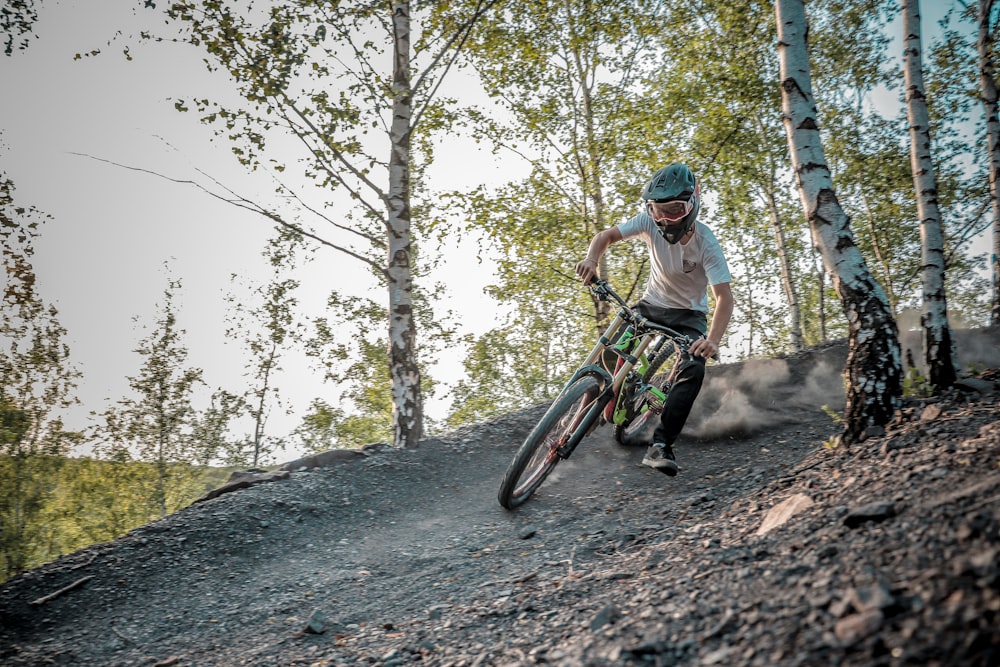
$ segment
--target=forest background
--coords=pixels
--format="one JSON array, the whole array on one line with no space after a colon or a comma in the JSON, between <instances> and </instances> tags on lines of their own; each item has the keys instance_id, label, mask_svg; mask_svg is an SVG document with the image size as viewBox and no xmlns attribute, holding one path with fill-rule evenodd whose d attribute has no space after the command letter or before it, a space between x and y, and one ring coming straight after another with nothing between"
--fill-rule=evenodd
<instances>
[{"instance_id":1,"label":"forest background","mask_svg":"<svg viewBox=\"0 0 1000 667\"><path fill-rule=\"evenodd\" d=\"M371 231L380 226L346 184L321 181L276 124L225 110L254 108L241 92L239 70L219 65L212 43L185 12L125 0L103 5L100 15L85 3L5 2L7 53L1 62L13 92L2 106L5 288L2 542L5 577L90 542L105 540L185 505L226 473L215 466L259 466L307 452L393 440L383 284L373 257L384 251ZM642 182L655 167L677 159L688 162L706 185L704 214L730 258L738 309L724 352L727 360L784 353L847 335L843 313L812 245L794 186L781 119L773 6L762 2L620 2L603 3L437 3L415 7L415 63L441 75L440 52L449 64L414 141L415 280L427 432L448 429L551 398L592 341L601 315L570 271L594 232L635 213ZM851 215L855 237L903 328L917 326L920 292L920 245L904 108L900 26L896 3L810 1L811 52L823 137L841 202ZM927 3L925 69L946 242L949 311L956 326L984 326L990 319L990 195L972 16L957 3ZM341 96L346 150L373 151L375 169L388 153L377 134L388 108L379 102L386 76L385 17L359 7L307 20L268 12L267 2L241 14L246 43L266 42L269 28L310 29L313 44L353 44L347 52L327 51L328 61L269 62L299 76L318 71ZM635 297L646 277L644 248L623 246L608 255L608 275ZM436 47L472 14L461 43ZM917 368L907 390L923 391ZM319 3L290 3L305 15ZM370 54L352 65L348 52ZM8 18L29 17L25 30Z\"/></svg>"}]
</instances>

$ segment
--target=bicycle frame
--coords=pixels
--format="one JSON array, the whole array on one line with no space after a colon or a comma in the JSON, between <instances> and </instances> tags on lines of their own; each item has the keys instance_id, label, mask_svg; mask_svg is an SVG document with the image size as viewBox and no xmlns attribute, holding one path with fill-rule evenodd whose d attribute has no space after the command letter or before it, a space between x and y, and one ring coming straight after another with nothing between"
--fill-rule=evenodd
<instances>
[{"instance_id":1,"label":"bicycle frame","mask_svg":"<svg viewBox=\"0 0 1000 667\"><path fill-rule=\"evenodd\" d=\"M665 394L650 380L668 354L678 352L668 381L675 379L692 339L672 329L651 322L634 310L602 280L591 283L591 289L599 299L615 301L618 307L616 315L605 332L519 448L503 477L498 494L499 503L509 510L526 501L542 483L560 460L568 458L582 439L601 423L602 412L613 405L614 437L624 445L631 435L640 434L646 421L660 412ZM669 341L671 349L662 348Z\"/></svg>"},{"instance_id":2,"label":"bicycle frame","mask_svg":"<svg viewBox=\"0 0 1000 667\"><path fill-rule=\"evenodd\" d=\"M556 450L560 458L568 458L580 441L598 425L600 416L608 403L617 397L626 379L635 367L647 363L648 359L645 353L652 345L657 352L665 342L670 341L677 351L685 351L692 341L687 336L667 327L653 323L634 310L602 280L596 279L590 287L601 300L614 300L618 306L616 315L581 366L566 384L564 390L583 376L590 375L600 379L602 391L591 404L567 441ZM611 351L622 361L611 374L602 363L606 351ZM676 362L670 376L672 382L679 369Z\"/></svg>"}]
</instances>

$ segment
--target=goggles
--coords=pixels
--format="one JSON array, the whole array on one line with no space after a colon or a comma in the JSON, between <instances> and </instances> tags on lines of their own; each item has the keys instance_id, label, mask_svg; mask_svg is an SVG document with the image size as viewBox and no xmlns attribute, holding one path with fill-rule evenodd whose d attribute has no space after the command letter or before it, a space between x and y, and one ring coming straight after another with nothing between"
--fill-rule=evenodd
<instances>
[{"instance_id":1,"label":"goggles","mask_svg":"<svg viewBox=\"0 0 1000 667\"><path fill-rule=\"evenodd\" d=\"M647 209L649 214L656 223L675 223L679 222L693 210L694 205L690 200L686 201L682 200L672 200L670 201L651 201L647 202Z\"/></svg>"}]
</instances>

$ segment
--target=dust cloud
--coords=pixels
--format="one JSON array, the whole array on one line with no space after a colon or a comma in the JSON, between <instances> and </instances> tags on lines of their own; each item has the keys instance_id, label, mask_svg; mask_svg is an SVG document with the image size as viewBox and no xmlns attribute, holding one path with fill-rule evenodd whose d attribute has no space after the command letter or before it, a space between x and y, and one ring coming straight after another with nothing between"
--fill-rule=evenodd
<instances>
[{"instance_id":1,"label":"dust cloud","mask_svg":"<svg viewBox=\"0 0 1000 667\"><path fill-rule=\"evenodd\" d=\"M832 430L836 429L828 411L843 413L846 396L843 373L847 355L847 341L841 341L784 358L749 360L741 363L709 367L705 383L682 435L699 440L750 437L768 428L795 423L829 424ZM973 329L955 329L954 333L961 375L975 375L978 370L1000 367L1000 326ZM904 353L909 350L919 370L923 371L920 332L905 328L899 337Z\"/></svg>"},{"instance_id":2,"label":"dust cloud","mask_svg":"<svg viewBox=\"0 0 1000 667\"><path fill-rule=\"evenodd\" d=\"M775 426L828 419L824 407L841 410L845 399L842 371L847 347L835 347L790 358L750 360L737 364L709 368L705 384L684 430L684 436L700 440L749 437Z\"/></svg>"}]
</instances>

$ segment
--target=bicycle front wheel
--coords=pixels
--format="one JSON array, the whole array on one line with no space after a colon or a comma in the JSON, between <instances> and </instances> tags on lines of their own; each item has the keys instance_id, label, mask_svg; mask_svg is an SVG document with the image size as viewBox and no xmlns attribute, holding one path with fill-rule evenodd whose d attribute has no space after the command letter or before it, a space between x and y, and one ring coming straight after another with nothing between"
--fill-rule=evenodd
<instances>
[{"instance_id":1,"label":"bicycle front wheel","mask_svg":"<svg viewBox=\"0 0 1000 667\"><path fill-rule=\"evenodd\" d=\"M502 481L498 495L499 502L505 509L513 509L528 499L538 488L560 460L558 451L580 427L592 404L600 393L600 383L593 376L584 376L568 387L555 401L521 446L507 470Z\"/></svg>"}]
</instances>

